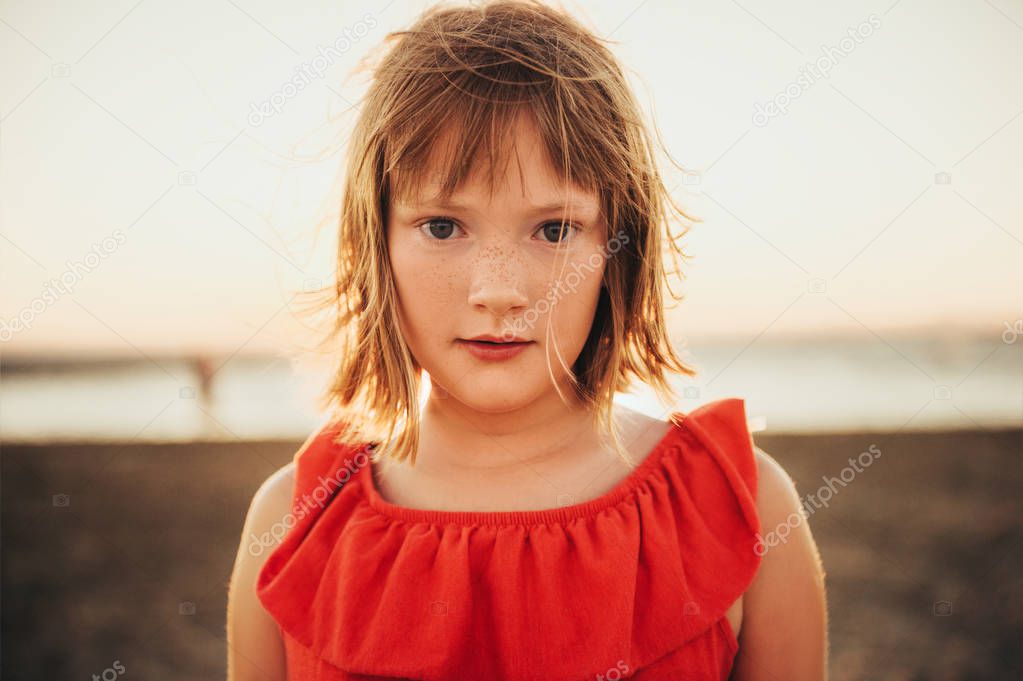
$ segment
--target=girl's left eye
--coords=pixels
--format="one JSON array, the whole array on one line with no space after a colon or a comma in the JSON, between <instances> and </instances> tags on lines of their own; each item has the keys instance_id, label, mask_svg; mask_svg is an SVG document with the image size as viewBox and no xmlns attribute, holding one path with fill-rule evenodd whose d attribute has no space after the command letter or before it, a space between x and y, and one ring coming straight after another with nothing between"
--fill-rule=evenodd
<instances>
[{"instance_id":1,"label":"girl's left eye","mask_svg":"<svg viewBox=\"0 0 1023 681\"><path fill-rule=\"evenodd\" d=\"M578 229L576 226L558 221L546 223L537 232L542 232L544 237L550 239L547 243L556 244L561 243L571 238Z\"/></svg>"}]
</instances>

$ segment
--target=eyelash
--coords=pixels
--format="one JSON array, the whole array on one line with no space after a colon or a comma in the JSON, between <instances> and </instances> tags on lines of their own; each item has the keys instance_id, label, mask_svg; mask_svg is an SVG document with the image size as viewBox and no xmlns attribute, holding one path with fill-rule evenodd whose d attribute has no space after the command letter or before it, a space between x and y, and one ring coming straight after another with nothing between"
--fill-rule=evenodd
<instances>
[{"instance_id":1,"label":"eyelash","mask_svg":"<svg viewBox=\"0 0 1023 681\"><path fill-rule=\"evenodd\" d=\"M434 237L422 229L434 222L449 222L461 229L461 225L455 219L442 216L437 216L421 221L416 225L416 229L429 241L436 242L443 242L451 240L451 237L445 239L441 239ZM546 222L540 225L536 231L540 231L550 224L564 224L567 229L567 235L562 240L554 242L544 241L545 244L551 246L557 246L574 238L573 234L581 231L580 227L571 223L562 223L556 220Z\"/></svg>"}]
</instances>

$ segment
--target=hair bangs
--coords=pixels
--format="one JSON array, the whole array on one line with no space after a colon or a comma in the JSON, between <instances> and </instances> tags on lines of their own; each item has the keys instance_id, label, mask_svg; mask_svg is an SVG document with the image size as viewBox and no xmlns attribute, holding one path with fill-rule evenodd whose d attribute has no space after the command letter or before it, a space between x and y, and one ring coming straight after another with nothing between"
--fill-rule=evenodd
<instances>
[{"instance_id":1,"label":"hair bangs","mask_svg":"<svg viewBox=\"0 0 1023 681\"><path fill-rule=\"evenodd\" d=\"M388 201L412 205L424 199L448 202L467 180L480 177L491 194L506 180L510 164L516 161L515 131L519 125L526 125L539 137L548 166L560 182L600 196L599 168L588 166L586 158L573 158L557 131L546 129L540 122L553 119L555 112L542 110L546 103L542 98L517 102L509 107L501 96L489 100L469 95L462 88L450 88L437 106L437 113L426 114L411 127L389 131L389 155L385 160L382 181Z\"/></svg>"}]
</instances>

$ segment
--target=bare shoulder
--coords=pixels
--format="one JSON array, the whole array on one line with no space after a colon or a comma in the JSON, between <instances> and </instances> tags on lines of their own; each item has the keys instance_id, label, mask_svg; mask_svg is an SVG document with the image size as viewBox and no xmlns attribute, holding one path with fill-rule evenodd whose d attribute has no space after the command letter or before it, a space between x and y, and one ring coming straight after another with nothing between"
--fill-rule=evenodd
<instances>
[{"instance_id":1,"label":"bare shoulder","mask_svg":"<svg viewBox=\"0 0 1023 681\"><path fill-rule=\"evenodd\" d=\"M754 447L757 466L757 506L763 530L786 518L792 513L798 513L801 506L795 484L789 474L777 460L759 447Z\"/></svg>"},{"instance_id":2,"label":"bare shoulder","mask_svg":"<svg viewBox=\"0 0 1023 681\"><path fill-rule=\"evenodd\" d=\"M290 511L291 502L295 480L295 462L291 461L273 473L263 482L254 495L248 513L247 522L251 519L256 526L269 526L278 521Z\"/></svg>"},{"instance_id":3,"label":"bare shoulder","mask_svg":"<svg viewBox=\"0 0 1023 681\"><path fill-rule=\"evenodd\" d=\"M761 556L761 563L756 576L743 597L743 624L733 681L749 681L755 679L783 678L795 681L819 681L827 677L827 613L824 569L809 524L809 519L792 478L777 459L755 446L758 476L757 506L761 527L760 537L755 549Z\"/></svg>"},{"instance_id":4,"label":"bare shoulder","mask_svg":"<svg viewBox=\"0 0 1023 681\"><path fill-rule=\"evenodd\" d=\"M814 574L823 582L824 570L809 525L810 519L792 478L782 465L773 457L759 447L755 447L758 475L756 500L761 527L761 544L757 547L765 563L769 563L768 577L772 574L782 577L787 576L776 571L811 568ZM768 556L773 551L775 555L769 562Z\"/></svg>"},{"instance_id":5,"label":"bare shoulder","mask_svg":"<svg viewBox=\"0 0 1023 681\"><path fill-rule=\"evenodd\" d=\"M229 586L227 616L228 660L228 681L236 681L286 679L286 664L282 638L276 622L265 609L256 594L256 582L264 563L283 534L286 516L290 513L295 476L294 462L290 462L270 475L255 492L249 506L244 523Z\"/></svg>"},{"instance_id":6,"label":"bare shoulder","mask_svg":"<svg viewBox=\"0 0 1023 681\"><path fill-rule=\"evenodd\" d=\"M295 465L292 461L271 474L260 486L252 497L245 519L243 531L235 566L235 574L255 586L255 578L274 546L284 536L278 528L283 528L286 517L291 511L291 503L295 481Z\"/></svg>"}]
</instances>

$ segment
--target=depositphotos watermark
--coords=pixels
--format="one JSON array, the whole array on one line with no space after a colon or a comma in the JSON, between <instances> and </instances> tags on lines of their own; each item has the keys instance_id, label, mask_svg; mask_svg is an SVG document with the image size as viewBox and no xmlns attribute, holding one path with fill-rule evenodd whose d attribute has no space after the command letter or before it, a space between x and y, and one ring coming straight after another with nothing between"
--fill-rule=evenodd
<instances>
[{"instance_id":1,"label":"depositphotos watermark","mask_svg":"<svg viewBox=\"0 0 1023 681\"><path fill-rule=\"evenodd\" d=\"M127 240L126 235L119 229L92 246L92 250L83 256L81 260L69 260L65 262L66 270L57 277L46 282L40 295L30 301L13 317L8 320L0 318L0 343L7 343L19 332L31 329L36 319L63 296L70 295L77 284L88 274L97 269L104 259L118 250Z\"/></svg>"},{"instance_id":2,"label":"depositphotos watermark","mask_svg":"<svg viewBox=\"0 0 1023 681\"><path fill-rule=\"evenodd\" d=\"M258 103L251 103L251 110L247 118L249 125L257 128L267 119L282 112L285 104L308 86L316 79L322 79L335 60L351 49L354 43L363 38L377 25L377 20L372 14L366 13L361 21L356 22L353 26L344 28L341 35L327 46L317 45L317 55L309 63L304 62L295 67L296 74L262 102Z\"/></svg>"},{"instance_id":3,"label":"depositphotos watermark","mask_svg":"<svg viewBox=\"0 0 1023 681\"><path fill-rule=\"evenodd\" d=\"M99 673L93 673L91 677L94 681L113 681L118 678L126 672L126 666L118 659L113 661L112 665Z\"/></svg>"},{"instance_id":4,"label":"depositphotos watermark","mask_svg":"<svg viewBox=\"0 0 1023 681\"><path fill-rule=\"evenodd\" d=\"M881 456L881 451L875 444L871 445L857 456L848 458L849 465L843 468L837 477L821 476L824 483L814 494L808 494L804 498L799 512L793 512L786 519L766 535L758 535L753 551L762 557L770 548L785 543L793 530L797 528L818 509L827 507L832 498L855 479L858 474L862 472Z\"/></svg>"},{"instance_id":5,"label":"depositphotos watermark","mask_svg":"<svg viewBox=\"0 0 1023 681\"><path fill-rule=\"evenodd\" d=\"M1009 321L1003 322L1005 329L1001 337L1004 344L1013 344L1021 337L1023 337L1023 319L1017 319L1011 325Z\"/></svg>"},{"instance_id":6,"label":"depositphotos watermark","mask_svg":"<svg viewBox=\"0 0 1023 681\"><path fill-rule=\"evenodd\" d=\"M592 253L584 263L572 263L572 271L549 287L545 297L540 299L519 318L512 322L511 328L503 331L502 336L505 341L510 341L523 331L534 328L539 318L551 310L562 297L576 291L586 274L592 273L631 240L625 230L621 230L602 247L602 253ZM585 274L581 273L585 269Z\"/></svg>"},{"instance_id":7,"label":"depositphotos watermark","mask_svg":"<svg viewBox=\"0 0 1023 681\"><path fill-rule=\"evenodd\" d=\"M610 667L607 671L602 674L596 674L595 679L597 681L619 681L625 678L625 676L630 670L629 665L623 660L619 658L614 667Z\"/></svg>"},{"instance_id":8,"label":"depositphotos watermark","mask_svg":"<svg viewBox=\"0 0 1023 681\"><path fill-rule=\"evenodd\" d=\"M870 14L866 21L861 22L855 29L849 28L847 37L840 39L838 46L824 45L820 48L823 54L813 62L809 62L799 69L799 77L763 104L755 103L752 121L757 127L765 127L773 117L786 114L791 101L799 97L821 78L830 78L830 72L838 63L881 26L881 19L874 14Z\"/></svg>"},{"instance_id":9,"label":"depositphotos watermark","mask_svg":"<svg viewBox=\"0 0 1023 681\"><path fill-rule=\"evenodd\" d=\"M344 459L344 465L331 477L318 476L318 485L309 493L303 493L300 499L295 502L291 512L260 535L250 534L250 541L247 548L251 556L259 556L266 550L278 544L295 524L307 516L314 506L322 509L325 503L335 491L347 483L357 470L367 465L370 461L366 448L362 448L354 457Z\"/></svg>"}]
</instances>

